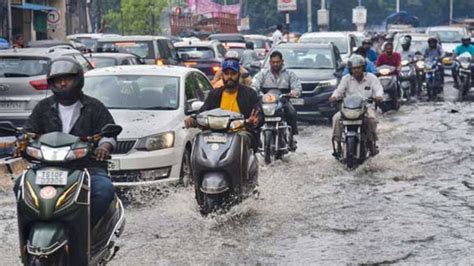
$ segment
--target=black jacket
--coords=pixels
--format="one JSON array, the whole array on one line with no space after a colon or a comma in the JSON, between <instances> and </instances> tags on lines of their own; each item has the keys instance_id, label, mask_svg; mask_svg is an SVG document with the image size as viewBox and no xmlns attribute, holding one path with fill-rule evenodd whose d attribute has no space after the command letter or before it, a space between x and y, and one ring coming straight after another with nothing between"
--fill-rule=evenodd
<instances>
[{"instance_id":1,"label":"black jacket","mask_svg":"<svg viewBox=\"0 0 474 266\"><path fill-rule=\"evenodd\" d=\"M259 127L263 124L264 120L261 104L256 91L249 87L244 86L239 84L239 86L237 98L237 102L239 106L240 111L246 119L250 117L252 110L255 109L259 118L259 125L256 127ZM210 92L199 112L203 112L209 110L220 108L221 100L224 89L222 86L221 88L215 89Z\"/></svg>"}]
</instances>

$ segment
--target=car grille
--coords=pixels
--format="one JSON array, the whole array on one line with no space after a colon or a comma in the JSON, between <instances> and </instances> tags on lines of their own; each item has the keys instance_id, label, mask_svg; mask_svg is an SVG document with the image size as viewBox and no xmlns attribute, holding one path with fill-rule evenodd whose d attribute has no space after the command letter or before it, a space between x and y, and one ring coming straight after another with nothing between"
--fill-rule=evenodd
<instances>
[{"instance_id":1,"label":"car grille","mask_svg":"<svg viewBox=\"0 0 474 266\"><path fill-rule=\"evenodd\" d=\"M125 154L129 152L134 146L136 142L136 140L128 140L124 141L118 141L116 147L113 152L113 154Z\"/></svg>"},{"instance_id":2,"label":"car grille","mask_svg":"<svg viewBox=\"0 0 474 266\"><path fill-rule=\"evenodd\" d=\"M303 94L309 94L313 93L313 90L314 92L316 85L317 87L318 83L304 83L302 84Z\"/></svg>"}]
</instances>

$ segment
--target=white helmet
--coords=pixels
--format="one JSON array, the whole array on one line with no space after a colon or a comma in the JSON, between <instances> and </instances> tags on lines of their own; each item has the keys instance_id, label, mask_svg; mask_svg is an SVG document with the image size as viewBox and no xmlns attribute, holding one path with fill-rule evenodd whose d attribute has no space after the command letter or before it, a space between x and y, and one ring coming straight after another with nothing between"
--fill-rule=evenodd
<instances>
[{"instance_id":1,"label":"white helmet","mask_svg":"<svg viewBox=\"0 0 474 266\"><path fill-rule=\"evenodd\" d=\"M348 61L348 68L351 68L363 66L366 64L365 58L359 55L355 54L351 56Z\"/></svg>"},{"instance_id":2,"label":"white helmet","mask_svg":"<svg viewBox=\"0 0 474 266\"><path fill-rule=\"evenodd\" d=\"M240 61L240 56L238 52L234 50L229 50L231 51L227 51L227 53L225 55L225 59L233 59L239 61Z\"/></svg>"}]
</instances>

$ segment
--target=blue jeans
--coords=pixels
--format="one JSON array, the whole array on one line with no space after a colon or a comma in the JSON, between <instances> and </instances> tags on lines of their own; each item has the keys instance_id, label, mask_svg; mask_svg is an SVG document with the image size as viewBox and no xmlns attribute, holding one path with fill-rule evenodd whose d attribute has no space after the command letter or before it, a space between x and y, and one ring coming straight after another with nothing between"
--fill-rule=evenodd
<instances>
[{"instance_id":1,"label":"blue jeans","mask_svg":"<svg viewBox=\"0 0 474 266\"><path fill-rule=\"evenodd\" d=\"M90 205L91 225L93 226L99 221L102 216L108 209L110 204L113 200L115 196L115 190L113 185L108 175L106 170L101 168L88 168L91 176ZM20 178L15 181L14 189L15 194L16 196L19 188Z\"/></svg>"}]
</instances>

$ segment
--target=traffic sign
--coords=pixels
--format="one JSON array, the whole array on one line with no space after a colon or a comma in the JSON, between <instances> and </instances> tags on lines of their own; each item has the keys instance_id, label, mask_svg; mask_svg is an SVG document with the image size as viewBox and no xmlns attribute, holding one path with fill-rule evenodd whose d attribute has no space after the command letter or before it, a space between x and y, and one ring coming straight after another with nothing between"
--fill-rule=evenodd
<instances>
[{"instance_id":1,"label":"traffic sign","mask_svg":"<svg viewBox=\"0 0 474 266\"><path fill-rule=\"evenodd\" d=\"M286 11L284 12L291 11L296 11L297 9L297 0L277 0L277 5L278 11Z\"/></svg>"},{"instance_id":2,"label":"traffic sign","mask_svg":"<svg viewBox=\"0 0 474 266\"><path fill-rule=\"evenodd\" d=\"M56 10L50 10L52 11L48 12L47 19L48 24L58 24L60 20L60 13Z\"/></svg>"}]
</instances>

